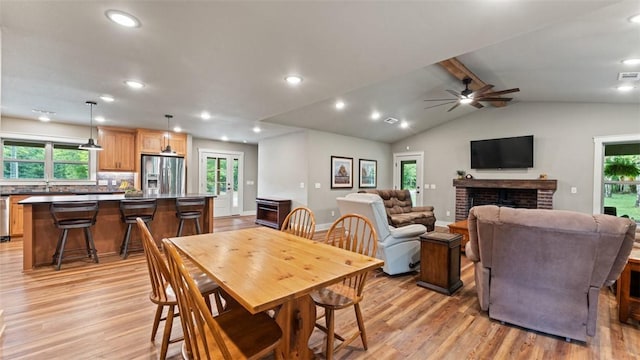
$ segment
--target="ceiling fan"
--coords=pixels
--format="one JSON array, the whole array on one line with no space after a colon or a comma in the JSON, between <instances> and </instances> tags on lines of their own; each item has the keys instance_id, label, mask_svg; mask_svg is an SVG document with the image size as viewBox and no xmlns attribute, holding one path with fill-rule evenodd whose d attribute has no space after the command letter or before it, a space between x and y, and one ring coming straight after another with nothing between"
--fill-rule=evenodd
<instances>
[{"instance_id":1,"label":"ceiling fan","mask_svg":"<svg viewBox=\"0 0 640 360\"><path fill-rule=\"evenodd\" d=\"M485 107L480 103L481 101L502 102L510 101L514 98L504 98L499 96L520 91L519 88L514 88L505 90L488 92L493 88L493 85L489 84L484 85L474 91L468 88L472 81L471 77L466 77L461 80L465 86L465 89L460 92L448 89L446 91L456 97L456 99L428 99L423 101L446 101L443 103L427 107L425 109L433 108L434 107L455 103L447 112L451 111L462 104L469 104L477 108Z\"/></svg>"}]
</instances>

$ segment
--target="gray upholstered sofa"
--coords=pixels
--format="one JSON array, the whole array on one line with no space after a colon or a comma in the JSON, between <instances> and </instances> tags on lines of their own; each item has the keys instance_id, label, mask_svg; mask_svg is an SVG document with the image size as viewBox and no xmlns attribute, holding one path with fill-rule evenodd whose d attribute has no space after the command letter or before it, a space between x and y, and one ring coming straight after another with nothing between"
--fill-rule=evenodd
<instances>
[{"instance_id":1,"label":"gray upholstered sofa","mask_svg":"<svg viewBox=\"0 0 640 360\"><path fill-rule=\"evenodd\" d=\"M394 227L400 227L413 224L421 224L427 227L427 231L433 231L436 220L433 210L433 206L414 207L412 201L409 190L381 190L376 189L372 190L363 190L359 192L378 194L383 200L389 224Z\"/></svg>"},{"instance_id":2,"label":"gray upholstered sofa","mask_svg":"<svg viewBox=\"0 0 640 360\"><path fill-rule=\"evenodd\" d=\"M466 247L466 256L475 263L475 276L478 299L482 310L488 311L490 318L570 339L586 341L587 336L595 336L599 293L603 286L612 284L619 276L627 260L634 240L636 224L628 219L605 215L593 215L557 210L516 209L489 205L472 208L468 218L470 240Z\"/></svg>"}]
</instances>

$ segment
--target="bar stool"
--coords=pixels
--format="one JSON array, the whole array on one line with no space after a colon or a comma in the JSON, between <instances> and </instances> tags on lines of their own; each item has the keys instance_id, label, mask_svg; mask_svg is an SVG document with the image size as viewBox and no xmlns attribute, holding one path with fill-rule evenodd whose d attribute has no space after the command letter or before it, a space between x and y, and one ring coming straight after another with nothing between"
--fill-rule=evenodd
<instances>
[{"instance_id":1,"label":"bar stool","mask_svg":"<svg viewBox=\"0 0 640 360\"><path fill-rule=\"evenodd\" d=\"M196 233L200 235L201 230L199 222L200 217L202 216L205 204L205 197L193 197L189 198L176 198L176 215L180 220L179 226L176 237L182 236L183 225L185 220L195 220Z\"/></svg>"},{"instance_id":2,"label":"bar stool","mask_svg":"<svg viewBox=\"0 0 640 360\"><path fill-rule=\"evenodd\" d=\"M84 230L86 249L88 257L93 259L95 263L99 262L98 256L90 229L96 222L98 210L98 201L86 201L84 202L53 202L50 206L50 211L54 220L56 227L62 230L53 257L53 264L56 265L56 270L60 270L61 264L69 230L79 228ZM83 251L80 249L68 250L71 251Z\"/></svg>"},{"instance_id":3,"label":"bar stool","mask_svg":"<svg viewBox=\"0 0 640 360\"><path fill-rule=\"evenodd\" d=\"M123 223L127 224L127 228L120 248L120 255L124 260L128 257L132 227L136 225L136 218L141 218L149 229L150 227L150 223L154 218L157 208L157 199L124 199L126 200L121 200L120 205L121 219ZM143 250L143 248L141 247L136 250Z\"/></svg>"}]
</instances>

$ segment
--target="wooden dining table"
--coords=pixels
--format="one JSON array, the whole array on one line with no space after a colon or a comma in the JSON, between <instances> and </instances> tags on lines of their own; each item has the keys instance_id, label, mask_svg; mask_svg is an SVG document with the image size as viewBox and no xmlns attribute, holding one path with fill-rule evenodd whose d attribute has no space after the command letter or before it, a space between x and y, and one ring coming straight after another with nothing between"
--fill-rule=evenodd
<instances>
[{"instance_id":1,"label":"wooden dining table","mask_svg":"<svg viewBox=\"0 0 640 360\"><path fill-rule=\"evenodd\" d=\"M309 338L314 328L317 313L310 293L314 290L339 282L343 279L382 267L384 261L265 227L245 229L173 238L169 239L186 257L216 281L227 294L253 314L272 309L276 309L276 320L283 332L283 338L276 352L276 359L309 359L315 357L308 345Z\"/></svg>"}]
</instances>

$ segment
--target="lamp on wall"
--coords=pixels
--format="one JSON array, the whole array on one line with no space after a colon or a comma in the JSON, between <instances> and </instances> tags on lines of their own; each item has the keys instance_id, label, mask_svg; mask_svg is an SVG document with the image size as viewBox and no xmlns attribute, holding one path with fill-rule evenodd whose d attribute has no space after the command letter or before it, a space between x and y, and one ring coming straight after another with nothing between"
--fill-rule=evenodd
<instances>
[{"instance_id":1,"label":"lamp on wall","mask_svg":"<svg viewBox=\"0 0 640 360\"><path fill-rule=\"evenodd\" d=\"M87 143L79 146L79 149L85 150L96 151L104 150L103 149L100 145L96 144L92 136L92 132L93 128L92 123L93 117L92 112L93 106L97 105L97 103L93 101L86 101L86 105L90 105L90 136Z\"/></svg>"},{"instance_id":2,"label":"lamp on wall","mask_svg":"<svg viewBox=\"0 0 640 360\"><path fill-rule=\"evenodd\" d=\"M176 152L171 148L170 141L170 119L174 116L167 114L165 116L167 119L167 146L163 149L161 150L160 155L169 156L176 156Z\"/></svg>"}]
</instances>

